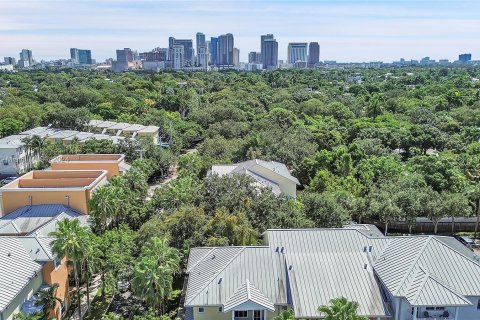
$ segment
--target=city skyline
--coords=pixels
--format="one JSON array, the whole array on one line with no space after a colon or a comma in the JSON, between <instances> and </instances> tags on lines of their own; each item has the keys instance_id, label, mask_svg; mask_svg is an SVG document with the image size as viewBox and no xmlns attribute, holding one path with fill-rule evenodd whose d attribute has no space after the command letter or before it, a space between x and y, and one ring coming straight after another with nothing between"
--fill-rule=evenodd
<instances>
[{"instance_id":1,"label":"city skyline","mask_svg":"<svg viewBox=\"0 0 480 320\"><path fill-rule=\"evenodd\" d=\"M460 52L470 52L477 57L480 50L478 35L480 31L480 19L475 13L480 10L480 3L473 1L433 1L429 0L413 1L392 1L386 4L375 0L364 1L360 3L351 1L245 1L140 1L133 3L122 0L112 0L97 2L87 0L81 3L73 3L60 0L40 1L22 1L3 3L0 19L1 56L16 56L22 48L32 49L35 60L69 58L69 48L86 48L92 51L92 58L101 61L115 56L115 49L129 47L140 52L157 47L167 47L169 35L181 39L195 39L196 32L202 32L208 38L231 32L235 38L235 47L240 48L240 61L248 61L248 52L260 50L260 34L274 34L278 43L279 59L286 61L288 42L319 42L321 49L321 60L353 61L394 61L402 57L408 60L429 56L433 59L445 59L456 60Z\"/></svg>"}]
</instances>

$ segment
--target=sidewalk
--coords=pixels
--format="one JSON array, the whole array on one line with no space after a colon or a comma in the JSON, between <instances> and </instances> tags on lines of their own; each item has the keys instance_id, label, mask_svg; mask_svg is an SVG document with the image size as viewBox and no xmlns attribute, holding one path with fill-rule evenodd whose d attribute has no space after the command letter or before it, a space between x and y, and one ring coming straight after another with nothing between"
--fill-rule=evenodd
<instances>
[{"instance_id":1,"label":"sidewalk","mask_svg":"<svg viewBox=\"0 0 480 320\"><path fill-rule=\"evenodd\" d=\"M92 302L94 297L95 297L99 287L101 284L101 279L100 275L97 275L92 281L90 287L89 286L90 291L89 294L90 298L90 302ZM82 319L87 311L87 297L86 295L82 297L80 305L81 313L81 318L82 316ZM78 316L78 307L73 313L71 317L70 316L70 320L80 320ZM86 291L86 287L81 287L81 289L80 289L82 293Z\"/></svg>"}]
</instances>

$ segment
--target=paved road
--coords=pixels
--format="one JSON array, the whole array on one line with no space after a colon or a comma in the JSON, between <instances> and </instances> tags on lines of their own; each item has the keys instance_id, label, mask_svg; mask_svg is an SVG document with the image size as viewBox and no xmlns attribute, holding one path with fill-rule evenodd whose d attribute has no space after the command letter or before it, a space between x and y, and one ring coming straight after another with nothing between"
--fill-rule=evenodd
<instances>
[{"instance_id":1,"label":"paved road","mask_svg":"<svg viewBox=\"0 0 480 320\"><path fill-rule=\"evenodd\" d=\"M92 302L94 297L96 296L99 286L100 288L101 283L101 279L100 275L97 275L93 280L89 288L90 290L89 294L90 298L90 302ZM82 319L87 311L88 306L87 305L87 297L88 296L84 295L81 300L80 306L81 312ZM74 312L70 318L70 320L80 320L79 316L78 315L78 307ZM80 290L82 293L86 291L86 287L81 287Z\"/></svg>"}]
</instances>

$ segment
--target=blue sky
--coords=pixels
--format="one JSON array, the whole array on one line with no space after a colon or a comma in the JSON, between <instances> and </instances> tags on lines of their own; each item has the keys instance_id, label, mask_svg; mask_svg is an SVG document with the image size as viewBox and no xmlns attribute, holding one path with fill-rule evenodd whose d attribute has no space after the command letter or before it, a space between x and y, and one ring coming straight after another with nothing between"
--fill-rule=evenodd
<instances>
[{"instance_id":1,"label":"blue sky","mask_svg":"<svg viewBox=\"0 0 480 320\"><path fill-rule=\"evenodd\" d=\"M408 59L418 59L423 57L456 59L459 53L471 52L474 59L480 59L480 0L370 0L364 1L342 0L281 1L267 0L194 0L178 0L174 1L158 0L0 0L0 57L11 56L18 58L18 52L23 48L33 49L34 59L68 58L70 47L91 49L93 57L99 60L114 56L115 49L126 47L143 51L166 46L170 35L180 38L194 38L197 31L203 32L209 37L229 32L234 34L236 47L240 48L241 60L246 60L249 51L260 51L260 34L273 33L279 43L279 58L285 60L288 42L303 42L318 41L321 46L321 60L354 61L397 60L401 57Z\"/></svg>"}]
</instances>

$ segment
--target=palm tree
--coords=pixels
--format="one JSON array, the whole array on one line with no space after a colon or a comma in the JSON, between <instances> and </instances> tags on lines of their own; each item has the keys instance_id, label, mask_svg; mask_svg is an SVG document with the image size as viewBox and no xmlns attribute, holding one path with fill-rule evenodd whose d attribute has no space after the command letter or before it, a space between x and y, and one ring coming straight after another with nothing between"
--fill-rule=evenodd
<instances>
[{"instance_id":1,"label":"palm tree","mask_svg":"<svg viewBox=\"0 0 480 320\"><path fill-rule=\"evenodd\" d=\"M104 231L108 223L116 214L117 209L116 205L117 201L116 202L117 198L114 192L114 188L110 185L108 185L100 188L95 192L90 201L89 204L91 211L91 215L93 218L98 232Z\"/></svg>"},{"instance_id":2,"label":"palm tree","mask_svg":"<svg viewBox=\"0 0 480 320\"><path fill-rule=\"evenodd\" d=\"M294 313L292 309L290 309L282 312L277 316L274 317L273 320L295 320L294 315Z\"/></svg>"},{"instance_id":3,"label":"palm tree","mask_svg":"<svg viewBox=\"0 0 480 320\"><path fill-rule=\"evenodd\" d=\"M42 315L40 312L36 312L28 314L20 313L15 314L13 318L15 320L40 320L42 319Z\"/></svg>"},{"instance_id":4,"label":"palm tree","mask_svg":"<svg viewBox=\"0 0 480 320\"><path fill-rule=\"evenodd\" d=\"M341 297L330 300L331 306L322 306L317 310L321 313L325 320L368 320L368 318L363 316L359 316L357 312L358 306L359 306L357 302L348 301L345 297Z\"/></svg>"},{"instance_id":5,"label":"palm tree","mask_svg":"<svg viewBox=\"0 0 480 320\"><path fill-rule=\"evenodd\" d=\"M56 292L59 286L57 283L55 283L47 289L45 290L41 290L37 293L38 297L34 304L36 306L42 306L42 311L43 317L44 319L48 319L50 311L55 309L57 305L57 302L62 303L62 300L56 296Z\"/></svg>"},{"instance_id":6,"label":"palm tree","mask_svg":"<svg viewBox=\"0 0 480 320\"><path fill-rule=\"evenodd\" d=\"M180 255L177 249L169 247L167 238L163 238L153 237L150 242L146 244L139 259L135 265L134 272L134 277L132 283L133 292L139 297L145 300L151 306L163 314L163 308L164 300L169 297L172 291L172 284L174 279L174 275L179 271L180 261Z\"/></svg>"},{"instance_id":7,"label":"palm tree","mask_svg":"<svg viewBox=\"0 0 480 320\"><path fill-rule=\"evenodd\" d=\"M65 219L57 223L57 230L50 233L49 236L53 237L52 248L53 253L59 258L66 257L68 261L73 268L76 288L77 296L79 318L81 319L80 301L79 270L83 260L85 251L85 246L87 241L88 231L87 227L82 227L77 219L70 220Z\"/></svg>"}]
</instances>

